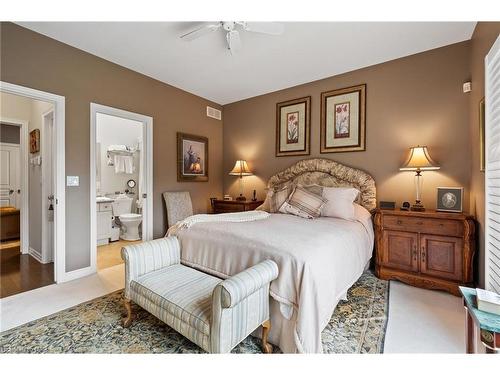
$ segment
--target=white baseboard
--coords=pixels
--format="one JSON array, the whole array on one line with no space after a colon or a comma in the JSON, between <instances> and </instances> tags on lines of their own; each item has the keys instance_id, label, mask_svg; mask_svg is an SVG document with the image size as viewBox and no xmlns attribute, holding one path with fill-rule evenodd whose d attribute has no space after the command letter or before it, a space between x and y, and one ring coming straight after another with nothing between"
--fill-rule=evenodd
<instances>
[{"instance_id":1,"label":"white baseboard","mask_svg":"<svg viewBox=\"0 0 500 375\"><path fill-rule=\"evenodd\" d=\"M41 253L31 247L29 247L29 255L30 255L35 258L38 262L43 263Z\"/></svg>"}]
</instances>

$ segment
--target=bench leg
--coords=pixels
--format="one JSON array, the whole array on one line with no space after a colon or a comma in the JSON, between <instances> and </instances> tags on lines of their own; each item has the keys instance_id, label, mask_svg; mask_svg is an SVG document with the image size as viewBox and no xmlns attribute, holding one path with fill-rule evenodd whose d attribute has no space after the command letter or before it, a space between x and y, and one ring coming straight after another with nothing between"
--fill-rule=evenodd
<instances>
[{"instance_id":1,"label":"bench leg","mask_svg":"<svg viewBox=\"0 0 500 375\"><path fill-rule=\"evenodd\" d=\"M129 328L132 322L132 318L131 301L128 299L124 298L124 306L126 310L126 315L122 320L122 324L124 328Z\"/></svg>"},{"instance_id":2,"label":"bench leg","mask_svg":"<svg viewBox=\"0 0 500 375\"><path fill-rule=\"evenodd\" d=\"M268 342L268 335L271 328L271 324L269 319L262 324L263 329L262 330L262 344L263 348L262 349L264 353L268 354L272 353L272 347Z\"/></svg>"}]
</instances>

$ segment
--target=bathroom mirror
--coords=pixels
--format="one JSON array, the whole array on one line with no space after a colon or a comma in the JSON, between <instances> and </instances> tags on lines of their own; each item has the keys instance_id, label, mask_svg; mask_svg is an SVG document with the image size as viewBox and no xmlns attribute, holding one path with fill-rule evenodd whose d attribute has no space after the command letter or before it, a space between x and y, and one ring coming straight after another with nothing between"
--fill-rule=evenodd
<instances>
[{"instance_id":1,"label":"bathroom mirror","mask_svg":"<svg viewBox=\"0 0 500 375\"><path fill-rule=\"evenodd\" d=\"M134 188L136 185L136 181L132 179L131 179L127 181L127 186L130 188Z\"/></svg>"}]
</instances>

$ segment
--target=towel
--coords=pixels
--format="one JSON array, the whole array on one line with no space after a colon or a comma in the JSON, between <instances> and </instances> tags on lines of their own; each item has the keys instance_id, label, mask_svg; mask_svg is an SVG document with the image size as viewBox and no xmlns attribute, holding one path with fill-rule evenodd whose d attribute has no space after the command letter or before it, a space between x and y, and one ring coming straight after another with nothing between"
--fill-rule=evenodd
<instances>
[{"instance_id":1,"label":"towel","mask_svg":"<svg viewBox=\"0 0 500 375\"><path fill-rule=\"evenodd\" d=\"M114 155L114 161L115 173L120 174L118 173L132 174L134 171L134 167L133 158L132 156L124 155Z\"/></svg>"}]
</instances>

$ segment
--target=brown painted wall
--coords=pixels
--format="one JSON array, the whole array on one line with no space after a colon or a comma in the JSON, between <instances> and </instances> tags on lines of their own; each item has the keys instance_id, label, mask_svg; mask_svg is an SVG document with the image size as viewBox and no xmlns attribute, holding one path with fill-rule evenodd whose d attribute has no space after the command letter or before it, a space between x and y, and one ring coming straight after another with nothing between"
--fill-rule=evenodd
<instances>
[{"instance_id":1,"label":"brown painted wall","mask_svg":"<svg viewBox=\"0 0 500 375\"><path fill-rule=\"evenodd\" d=\"M90 265L90 220L89 197L90 103L94 102L147 115L153 116L154 198L154 237L162 236L165 231L165 211L161 193L167 190L187 190L191 192L195 212L206 212L209 206L209 197L222 195L222 171L216 167L222 165L222 122L206 117L206 105L219 106L204 99L140 74L11 23L1 23L1 80L65 96L66 100L66 175L80 175L80 187L66 189L66 272ZM176 134L177 130L209 137L210 177L207 183L176 183Z\"/></svg>"},{"instance_id":2,"label":"brown painted wall","mask_svg":"<svg viewBox=\"0 0 500 375\"><path fill-rule=\"evenodd\" d=\"M245 178L246 196L250 197L250 191L256 187L261 198L265 195L264 188L267 180L272 174L306 157L275 157L275 107L277 102L312 95L311 112L311 157L325 157L369 172L376 179L378 200L395 200L399 206L403 200L414 201L413 173L397 171L406 157L408 146L428 145L431 156L442 166L440 171L423 173L424 179L423 203L429 208L435 207L437 186L465 186L464 209L469 210L469 190L471 149L469 129L469 96L462 93L462 82L469 80L469 61L470 43L467 41L302 85L234 103L224 106L224 191L234 196L238 191L237 178L227 175L237 158L246 159L256 176ZM366 152L319 154L320 126L320 92L356 85L367 83Z\"/></svg>"},{"instance_id":3,"label":"brown painted wall","mask_svg":"<svg viewBox=\"0 0 500 375\"><path fill-rule=\"evenodd\" d=\"M470 94L470 132L472 145L471 184L470 198L471 212L476 216L479 226L478 230L479 234L478 238L479 248L478 256L479 274L479 284L484 287L484 222L485 218L484 201L484 172L480 172L479 109L479 102L485 95L484 81L485 77L484 62L485 57L500 33L500 22L479 22L474 31L471 41L471 67L472 91Z\"/></svg>"}]
</instances>

